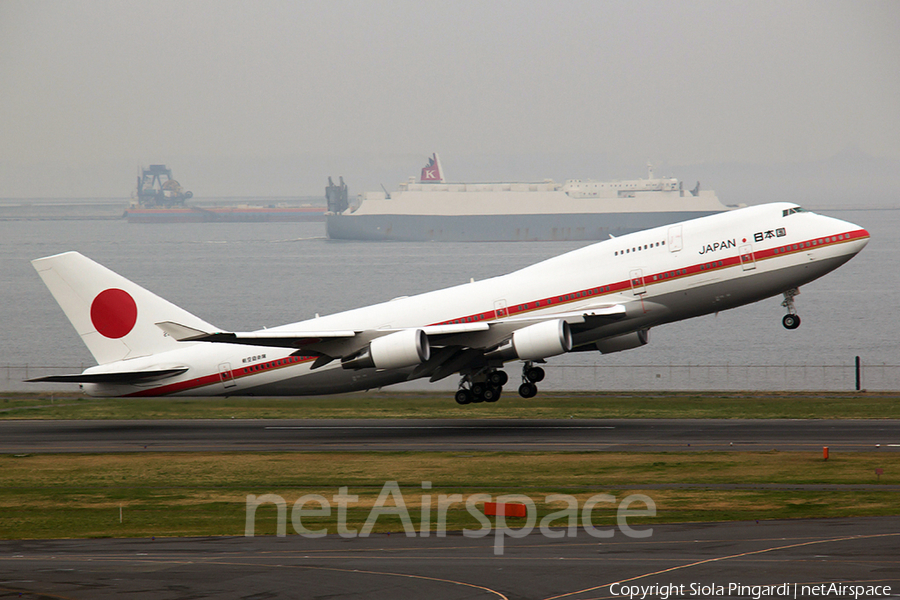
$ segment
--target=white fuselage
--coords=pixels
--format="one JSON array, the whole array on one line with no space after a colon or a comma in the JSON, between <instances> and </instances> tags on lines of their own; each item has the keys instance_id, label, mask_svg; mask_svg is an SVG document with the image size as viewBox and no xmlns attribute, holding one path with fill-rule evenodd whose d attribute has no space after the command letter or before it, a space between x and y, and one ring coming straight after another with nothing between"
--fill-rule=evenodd
<instances>
[{"instance_id":1,"label":"white fuselage","mask_svg":"<svg viewBox=\"0 0 900 600\"><path fill-rule=\"evenodd\" d=\"M809 212L796 212L795 204L779 203L745 208L631 234L590 245L509 274L274 328L266 332L291 331L376 330L485 321L572 312L599 306L624 306L624 317L575 334L575 346L582 351L601 340L645 330L661 324L727 309L775 296L816 279L848 261L868 243L868 232L851 223ZM141 385L83 384L91 395L297 395L331 393L374 388L409 379L414 368L345 370L338 361L312 371L313 357L291 356L291 349L215 343L184 342L184 348L123 362L131 370L188 366L187 373L163 381ZM510 332L498 327L498 343ZM93 369L109 372L110 364Z\"/></svg>"}]
</instances>

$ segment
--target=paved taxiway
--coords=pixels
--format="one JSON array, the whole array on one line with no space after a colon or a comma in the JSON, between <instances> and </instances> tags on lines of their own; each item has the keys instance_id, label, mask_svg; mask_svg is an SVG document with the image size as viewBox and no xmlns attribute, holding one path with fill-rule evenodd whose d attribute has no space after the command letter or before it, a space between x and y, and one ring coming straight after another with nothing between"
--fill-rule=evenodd
<instances>
[{"instance_id":1,"label":"paved taxiway","mask_svg":"<svg viewBox=\"0 0 900 600\"><path fill-rule=\"evenodd\" d=\"M825 445L832 451L900 451L900 420L728 420L704 419L482 420L413 419L397 420L256 420L0 421L0 453L180 451L453 451L499 450L530 451L604 451L788 450L821 451Z\"/></svg>"},{"instance_id":2,"label":"paved taxiway","mask_svg":"<svg viewBox=\"0 0 900 600\"><path fill-rule=\"evenodd\" d=\"M891 586L891 595L900 594L900 517L657 525L649 538L631 539L618 532L610 539L599 540L581 533L575 538L552 539L534 534L521 539L506 538L504 555L495 556L492 536L474 540L458 534L443 538L408 538L399 534L347 539L334 536L318 539L290 537L15 541L0 543L0 597L95 599L128 597L148 600L168 598L342 598L393 599L401 598L458 599L560 599L617 598L622 585L683 585L683 597L708 598L712 593L691 593L691 585L776 585L849 583L867 586ZM753 598L750 588L744 593L725 593L720 598Z\"/></svg>"}]
</instances>

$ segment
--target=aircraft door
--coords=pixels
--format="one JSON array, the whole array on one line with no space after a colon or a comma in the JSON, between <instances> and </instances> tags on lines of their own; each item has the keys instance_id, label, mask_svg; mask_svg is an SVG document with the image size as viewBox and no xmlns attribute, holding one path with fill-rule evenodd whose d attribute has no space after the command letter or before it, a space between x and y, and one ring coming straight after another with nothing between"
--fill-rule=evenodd
<instances>
[{"instance_id":1,"label":"aircraft door","mask_svg":"<svg viewBox=\"0 0 900 600\"><path fill-rule=\"evenodd\" d=\"M642 269L632 269L629 274L634 295L639 296L646 293L642 271Z\"/></svg>"},{"instance_id":2,"label":"aircraft door","mask_svg":"<svg viewBox=\"0 0 900 600\"><path fill-rule=\"evenodd\" d=\"M667 242L668 248L670 252L677 252L683 249L683 238L682 225L676 225L668 228Z\"/></svg>"},{"instance_id":3,"label":"aircraft door","mask_svg":"<svg viewBox=\"0 0 900 600\"><path fill-rule=\"evenodd\" d=\"M508 310L507 301L504 299L494 301L495 313L495 317L498 319L506 318L508 315Z\"/></svg>"},{"instance_id":4,"label":"aircraft door","mask_svg":"<svg viewBox=\"0 0 900 600\"><path fill-rule=\"evenodd\" d=\"M743 271L748 271L756 269L755 258L753 253L751 244L747 244L740 247L739 251L742 268Z\"/></svg>"},{"instance_id":5,"label":"aircraft door","mask_svg":"<svg viewBox=\"0 0 900 600\"><path fill-rule=\"evenodd\" d=\"M219 365L218 367L220 379L223 384L225 388L230 388L236 386L236 383L234 379L233 374L230 363L225 362Z\"/></svg>"}]
</instances>

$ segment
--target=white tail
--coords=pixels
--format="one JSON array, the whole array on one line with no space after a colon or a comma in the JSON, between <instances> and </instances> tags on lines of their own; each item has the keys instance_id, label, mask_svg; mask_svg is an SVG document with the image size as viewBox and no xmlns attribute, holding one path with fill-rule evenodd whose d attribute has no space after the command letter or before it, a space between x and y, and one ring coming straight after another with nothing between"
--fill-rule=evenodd
<instances>
[{"instance_id":1,"label":"white tail","mask_svg":"<svg viewBox=\"0 0 900 600\"><path fill-rule=\"evenodd\" d=\"M32 264L98 363L102 364L164 352L185 346L164 333L156 324L163 321L172 321L206 331L214 331L215 327L75 251L33 260Z\"/></svg>"}]
</instances>

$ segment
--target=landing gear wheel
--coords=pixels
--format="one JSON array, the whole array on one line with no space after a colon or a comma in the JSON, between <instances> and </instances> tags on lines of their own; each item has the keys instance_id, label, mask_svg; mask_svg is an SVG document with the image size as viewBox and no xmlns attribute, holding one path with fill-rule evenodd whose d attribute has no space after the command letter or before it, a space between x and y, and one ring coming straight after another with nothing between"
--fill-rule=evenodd
<instances>
[{"instance_id":1,"label":"landing gear wheel","mask_svg":"<svg viewBox=\"0 0 900 600\"><path fill-rule=\"evenodd\" d=\"M508 375L503 371L498 370L490 373L487 378L490 384L495 387L501 387L507 383L509 379Z\"/></svg>"},{"instance_id":2,"label":"landing gear wheel","mask_svg":"<svg viewBox=\"0 0 900 600\"><path fill-rule=\"evenodd\" d=\"M481 400L485 402L496 402L499 398L499 389L487 385L480 396Z\"/></svg>"},{"instance_id":3,"label":"landing gear wheel","mask_svg":"<svg viewBox=\"0 0 900 600\"><path fill-rule=\"evenodd\" d=\"M485 401L484 392L489 387L485 384L480 382L472 385L471 390L472 399L471 400L472 403L479 403Z\"/></svg>"},{"instance_id":4,"label":"landing gear wheel","mask_svg":"<svg viewBox=\"0 0 900 600\"><path fill-rule=\"evenodd\" d=\"M788 314L784 316L782 321L785 328L791 330L797 329L800 325L801 321L799 315L793 314Z\"/></svg>"},{"instance_id":5,"label":"landing gear wheel","mask_svg":"<svg viewBox=\"0 0 900 600\"><path fill-rule=\"evenodd\" d=\"M800 324L800 318L796 311L795 307L794 298L800 294L799 289L795 288L784 292L784 300L781 305L787 309L788 314L783 317L783 326L787 329L792 330L798 328Z\"/></svg>"},{"instance_id":6,"label":"landing gear wheel","mask_svg":"<svg viewBox=\"0 0 900 600\"><path fill-rule=\"evenodd\" d=\"M525 382L520 385L518 389L519 395L523 398L530 398L534 397L537 393L537 386L529 382Z\"/></svg>"},{"instance_id":7,"label":"landing gear wheel","mask_svg":"<svg viewBox=\"0 0 900 600\"><path fill-rule=\"evenodd\" d=\"M543 369L539 367L532 367L525 369L524 374L525 378L534 383L540 382L545 378L545 373Z\"/></svg>"},{"instance_id":8,"label":"landing gear wheel","mask_svg":"<svg viewBox=\"0 0 900 600\"><path fill-rule=\"evenodd\" d=\"M470 391L466 389L459 389L455 395L455 400L458 404L462 405L469 404L472 400L472 395Z\"/></svg>"}]
</instances>

